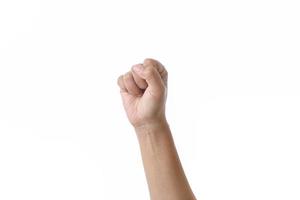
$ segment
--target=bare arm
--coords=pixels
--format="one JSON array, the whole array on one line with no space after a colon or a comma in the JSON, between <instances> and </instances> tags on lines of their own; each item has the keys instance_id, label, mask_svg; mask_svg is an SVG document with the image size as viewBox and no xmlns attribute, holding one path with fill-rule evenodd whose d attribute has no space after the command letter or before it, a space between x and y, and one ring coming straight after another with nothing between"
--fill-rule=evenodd
<instances>
[{"instance_id":1,"label":"bare arm","mask_svg":"<svg viewBox=\"0 0 300 200\"><path fill-rule=\"evenodd\" d=\"M143 162L148 183L151 197L152 200L196 200L191 190L188 182L186 178L179 159L172 137L170 129L167 123L163 122L161 124L151 125L144 127L135 129L138 136Z\"/></svg>"},{"instance_id":2,"label":"bare arm","mask_svg":"<svg viewBox=\"0 0 300 200\"><path fill-rule=\"evenodd\" d=\"M180 162L172 136L170 128L165 116L165 104L167 96L167 72L163 65L154 59L145 59L144 63L133 66L131 70L124 75L120 76L118 80L124 107L129 120L133 126L139 142L143 163L149 189L151 200L194 200L196 199L190 187Z\"/></svg>"}]
</instances>

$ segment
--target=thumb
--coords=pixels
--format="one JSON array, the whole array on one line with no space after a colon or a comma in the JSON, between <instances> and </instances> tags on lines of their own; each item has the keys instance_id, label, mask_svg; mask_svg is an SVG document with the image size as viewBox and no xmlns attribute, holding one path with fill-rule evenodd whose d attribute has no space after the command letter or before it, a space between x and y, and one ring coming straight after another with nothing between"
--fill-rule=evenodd
<instances>
[{"instance_id":1,"label":"thumb","mask_svg":"<svg viewBox=\"0 0 300 200\"><path fill-rule=\"evenodd\" d=\"M141 65L136 65L138 66L134 66L133 69L139 76L147 82L149 91L152 93L150 94L160 93L164 91L164 84L162 79L159 73L155 67L151 65L145 65L147 66Z\"/></svg>"}]
</instances>

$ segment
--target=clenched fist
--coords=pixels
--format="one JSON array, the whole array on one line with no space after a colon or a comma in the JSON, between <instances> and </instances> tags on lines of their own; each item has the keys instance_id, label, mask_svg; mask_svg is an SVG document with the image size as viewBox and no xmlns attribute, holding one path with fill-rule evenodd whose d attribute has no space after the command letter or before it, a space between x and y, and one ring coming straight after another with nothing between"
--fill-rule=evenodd
<instances>
[{"instance_id":1,"label":"clenched fist","mask_svg":"<svg viewBox=\"0 0 300 200\"><path fill-rule=\"evenodd\" d=\"M147 125L158 124L166 122L165 113L165 105L167 97L167 81L168 75L166 70L163 65L159 62L153 59L147 59L144 60L143 64L137 64L132 66L131 70L123 75L119 76L118 80L118 84L120 88L120 92L122 99L123 104L128 118L133 127L136 128Z\"/></svg>"}]
</instances>

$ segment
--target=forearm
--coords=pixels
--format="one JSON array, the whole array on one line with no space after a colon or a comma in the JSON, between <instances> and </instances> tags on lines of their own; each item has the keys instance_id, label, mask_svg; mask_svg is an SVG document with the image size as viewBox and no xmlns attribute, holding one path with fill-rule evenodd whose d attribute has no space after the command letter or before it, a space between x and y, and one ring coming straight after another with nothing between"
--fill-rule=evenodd
<instances>
[{"instance_id":1,"label":"forearm","mask_svg":"<svg viewBox=\"0 0 300 200\"><path fill-rule=\"evenodd\" d=\"M151 198L151 200L196 200L195 196L194 196L187 180L180 162L168 123L164 121L164 122L154 124L150 125L146 125L135 129L138 139L139 143L145 171L149 189Z\"/></svg>"}]
</instances>

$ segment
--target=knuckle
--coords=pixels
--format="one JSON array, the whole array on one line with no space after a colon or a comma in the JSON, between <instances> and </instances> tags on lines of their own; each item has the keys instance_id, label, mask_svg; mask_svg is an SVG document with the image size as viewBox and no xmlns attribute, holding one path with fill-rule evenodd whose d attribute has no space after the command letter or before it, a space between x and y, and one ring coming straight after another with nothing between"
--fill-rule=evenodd
<instances>
[{"instance_id":1,"label":"knuckle","mask_svg":"<svg viewBox=\"0 0 300 200\"><path fill-rule=\"evenodd\" d=\"M117 80L118 85L121 85L123 79L123 75L120 75Z\"/></svg>"},{"instance_id":2,"label":"knuckle","mask_svg":"<svg viewBox=\"0 0 300 200\"><path fill-rule=\"evenodd\" d=\"M164 65L159 62L158 63L158 68L159 68L161 73L166 73L167 71Z\"/></svg>"},{"instance_id":3,"label":"knuckle","mask_svg":"<svg viewBox=\"0 0 300 200\"><path fill-rule=\"evenodd\" d=\"M157 61L151 58L147 58L145 59L144 60L144 64L147 65L155 65L156 62Z\"/></svg>"},{"instance_id":4,"label":"knuckle","mask_svg":"<svg viewBox=\"0 0 300 200\"><path fill-rule=\"evenodd\" d=\"M164 68L164 73L167 77L168 74L168 71Z\"/></svg>"},{"instance_id":5,"label":"knuckle","mask_svg":"<svg viewBox=\"0 0 300 200\"><path fill-rule=\"evenodd\" d=\"M131 79L131 74L132 73L128 72L124 74L123 78L126 82L127 81Z\"/></svg>"}]
</instances>

